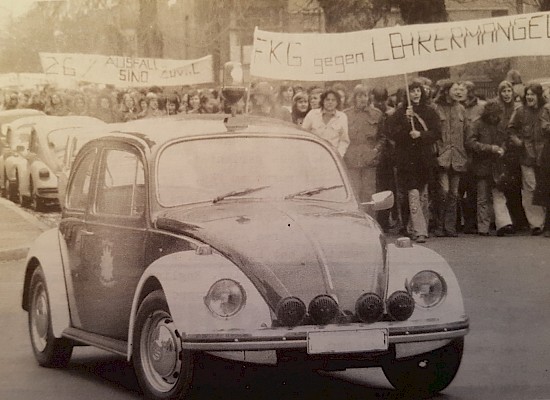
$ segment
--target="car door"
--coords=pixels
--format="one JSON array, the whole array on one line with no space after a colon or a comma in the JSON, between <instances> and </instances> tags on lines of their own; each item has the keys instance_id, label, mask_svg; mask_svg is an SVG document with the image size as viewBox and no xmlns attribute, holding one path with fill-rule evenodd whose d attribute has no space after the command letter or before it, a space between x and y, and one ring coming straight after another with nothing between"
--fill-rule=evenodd
<instances>
[{"instance_id":1,"label":"car door","mask_svg":"<svg viewBox=\"0 0 550 400\"><path fill-rule=\"evenodd\" d=\"M91 312L87 299L92 300L94 294L91 287L87 283L90 279L83 263L82 252L87 232L85 223L86 213L91 204L92 199L95 165L100 150L96 147L88 147L75 165L73 173L67 189L67 194L63 214L59 227L64 270L68 294L69 307L72 326L84 330L84 324L89 318Z\"/></svg>"},{"instance_id":2,"label":"car door","mask_svg":"<svg viewBox=\"0 0 550 400\"><path fill-rule=\"evenodd\" d=\"M87 210L81 247L82 263L85 272L81 278L74 281L76 301L79 306L80 321L84 330L118 339L126 339L133 296L139 280L144 270L145 240L147 235L145 212L146 199L145 184L145 172L143 158L138 150L127 144L113 144L102 149L99 159L93 204Z\"/></svg>"}]
</instances>

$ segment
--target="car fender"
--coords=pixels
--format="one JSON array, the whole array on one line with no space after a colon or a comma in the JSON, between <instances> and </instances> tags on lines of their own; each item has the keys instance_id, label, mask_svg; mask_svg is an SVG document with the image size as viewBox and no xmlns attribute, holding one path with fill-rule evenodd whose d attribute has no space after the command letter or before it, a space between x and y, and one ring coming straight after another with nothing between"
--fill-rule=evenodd
<instances>
[{"instance_id":1,"label":"car fender","mask_svg":"<svg viewBox=\"0 0 550 400\"><path fill-rule=\"evenodd\" d=\"M158 281L165 295L174 322L179 332L183 335L187 333L209 333L237 329L241 330L265 328L271 326L271 313L269 307L256 288L238 267L221 255L215 252L204 255L194 250L170 254L155 261L148 267L141 278L134 296L130 319L128 342L128 359L132 352L133 330L137 311L142 300L150 292L146 289L151 281ZM205 298L211 286L220 279L231 279L239 283L246 293L246 304L236 315L226 318L215 315L205 306Z\"/></svg>"},{"instance_id":2,"label":"car fender","mask_svg":"<svg viewBox=\"0 0 550 400\"><path fill-rule=\"evenodd\" d=\"M403 248L397 247L393 244L387 246L388 252L389 277L388 284L388 297L392 293L398 290L406 290L406 286L417 273L426 270L431 270L437 273L444 279L447 289L447 293L444 299L438 304L430 308L424 308L416 306L413 314L409 320L414 321L429 320L435 323L438 319L440 323L454 322L466 319L462 295L458 281L453 271L450 266L444 258L436 252L426 247L415 245Z\"/></svg>"},{"instance_id":3,"label":"car fender","mask_svg":"<svg viewBox=\"0 0 550 400\"><path fill-rule=\"evenodd\" d=\"M55 337L61 337L63 330L70 326L70 318L67 292L65 282L60 244L58 228L54 228L43 233L35 240L28 253L26 260L26 267L22 301L23 309L28 311L27 296L33 271L39 263L43 270L49 297L51 318L53 333Z\"/></svg>"},{"instance_id":4,"label":"car fender","mask_svg":"<svg viewBox=\"0 0 550 400\"><path fill-rule=\"evenodd\" d=\"M16 169L22 171L26 171L26 166L27 160L17 155L12 155L6 158L5 163L4 169L6 174L7 179L11 182L14 182L16 178Z\"/></svg>"},{"instance_id":5,"label":"car fender","mask_svg":"<svg viewBox=\"0 0 550 400\"><path fill-rule=\"evenodd\" d=\"M26 159L22 159L23 161L15 166L15 173L18 180L18 191L23 195L29 196L29 182L28 163Z\"/></svg>"},{"instance_id":6,"label":"car fender","mask_svg":"<svg viewBox=\"0 0 550 400\"><path fill-rule=\"evenodd\" d=\"M37 160L31 164L30 171L29 175L32 180L33 184L33 189L44 188L58 188L58 182L56 174L49 168L47 164L40 160ZM49 179L43 179L39 178L39 171L42 169L47 169L49 172Z\"/></svg>"}]
</instances>

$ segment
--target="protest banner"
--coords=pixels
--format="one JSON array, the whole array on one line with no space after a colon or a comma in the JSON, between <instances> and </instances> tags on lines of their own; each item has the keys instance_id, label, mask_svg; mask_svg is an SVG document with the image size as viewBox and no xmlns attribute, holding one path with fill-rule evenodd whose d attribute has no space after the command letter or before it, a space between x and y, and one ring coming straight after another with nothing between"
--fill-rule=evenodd
<instances>
[{"instance_id":1,"label":"protest banner","mask_svg":"<svg viewBox=\"0 0 550 400\"><path fill-rule=\"evenodd\" d=\"M466 21L398 26L354 32L329 34L309 33L298 34L269 32L256 29L254 34L253 51L251 61L251 75L274 79L312 81L355 80L395 75L504 57L550 55L550 12L535 13Z\"/></svg>"},{"instance_id":2,"label":"protest banner","mask_svg":"<svg viewBox=\"0 0 550 400\"><path fill-rule=\"evenodd\" d=\"M212 56L207 56L194 60L178 60L132 57L112 56L88 54L48 53L40 53L41 62L44 73L49 76L68 77L79 81L103 84L110 84L120 87L171 86L192 85L213 82Z\"/></svg>"},{"instance_id":3,"label":"protest banner","mask_svg":"<svg viewBox=\"0 0 550 400\"><path fill-rule=\"evenodd\" d=\"M5 87L14 87L19 85L18 78L18 77L16 73L6 73L4 74L0 74L0 88Z\"/></svg>"}]
</instances>

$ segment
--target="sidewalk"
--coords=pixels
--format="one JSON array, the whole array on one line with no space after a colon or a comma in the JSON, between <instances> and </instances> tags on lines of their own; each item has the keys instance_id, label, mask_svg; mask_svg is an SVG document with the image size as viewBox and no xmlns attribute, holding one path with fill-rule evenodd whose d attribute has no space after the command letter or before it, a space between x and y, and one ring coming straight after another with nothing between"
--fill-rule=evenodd
<instances>
[{"instance_id":1,"label":"sidewalk","mask_svg":"<svg viewBox=\"0 0 550 400\"><path fill-rule=\"evenodd\" d=\"M14 260L26 257L29 248L35 239L43 232L51 228L50 227L8 200L0 198L0 261Z\"/></svg>"}]
</instances>

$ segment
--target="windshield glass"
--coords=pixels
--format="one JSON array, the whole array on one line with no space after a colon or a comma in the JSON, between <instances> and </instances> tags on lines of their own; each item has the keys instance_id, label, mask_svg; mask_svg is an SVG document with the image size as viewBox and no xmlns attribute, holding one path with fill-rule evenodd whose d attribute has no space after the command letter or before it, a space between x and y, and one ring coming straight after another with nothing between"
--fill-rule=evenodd
<instances>
[{"instance_id":1,"label":"windshield glass","mask_svg":"<svg viewBox=\"0 0 550 400\"><path fill-rule=\"evenodd\" d=\"M67 145L67 139L71 133L71 129L59 129L50 132L47 137L49 149L53 152L60 163L62 163L64 158L65 153L65 149Z\"/></svg>"},{"instance_id":2,"label":"windshield glass","mask_svg":"<svg viewBox=\"0 0 550 400\"><path fill-rule=\"evenodd\" d=\"M293 199L303 198L332 201L345 201L347 194L340 172L331 154L322 146L311 141L291 138L235 137L180 142L167 147L160 155L158 165L158 194L160 203L165 206L171 206L209 201L231 194L231 198L240 197L231 192L243 191L242 197L285 199L288 195L321 187L339 186L332 190L322 190L302 197L294 195ZM261 190L250 190L253 188L261 188Z\"/></svg>"}]
</instances>

